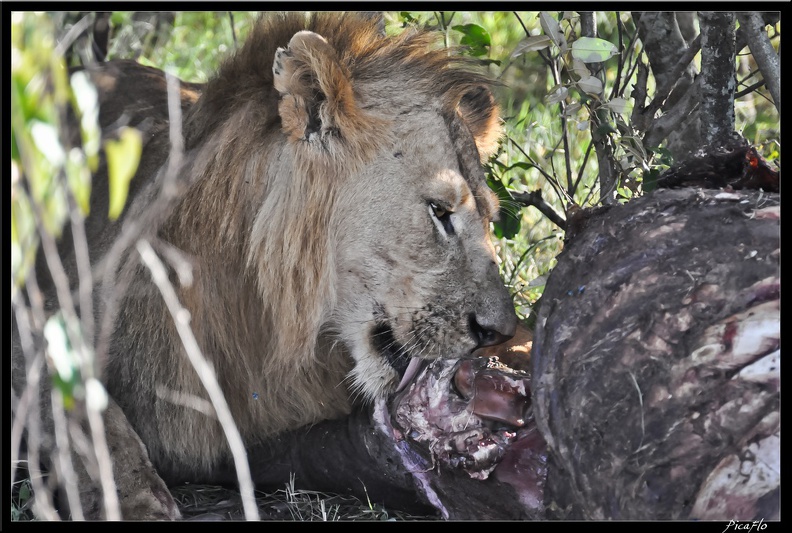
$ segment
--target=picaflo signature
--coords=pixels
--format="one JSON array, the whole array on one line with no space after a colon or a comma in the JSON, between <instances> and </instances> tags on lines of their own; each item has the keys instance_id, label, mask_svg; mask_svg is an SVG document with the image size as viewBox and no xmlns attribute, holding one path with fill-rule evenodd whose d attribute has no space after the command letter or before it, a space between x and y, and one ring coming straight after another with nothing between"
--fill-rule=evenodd
<instances>
[{"instance_id":1,"label":"picaflo signature","mask_svg":"<svg viewBox=\"0 0 792 533\"><path fill-rule=\"evenodd\" d=\"M722 533L725 533L731 529L731 530L735 531L750 532L756 529L756 531L762 531L767 528L767 524L765 523L764 524L764 519L755 520L751 522L743 522L732 520L731 519Z\"/></svg>"}]
</instances>

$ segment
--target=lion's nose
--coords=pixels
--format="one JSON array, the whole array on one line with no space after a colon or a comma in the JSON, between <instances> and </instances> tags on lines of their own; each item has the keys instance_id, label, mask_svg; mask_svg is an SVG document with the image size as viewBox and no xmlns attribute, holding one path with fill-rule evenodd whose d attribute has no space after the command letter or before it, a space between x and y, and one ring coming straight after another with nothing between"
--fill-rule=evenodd
<instances>
[{"instance_id":1,"label":"lion's nose","mask_svg":"<svg viewBox=\"0 0 792 533\"><path fill-rule=\"evenodd\" d=\"M477 343L476 349L500 344L509 340L514 336L516 329L516 315L513 314L507 318L515 318L512 320L507 319L498 324L489 324L484 320L474 314L470 314L470 329L473 336Z\"/></svg>"}]
</instances>

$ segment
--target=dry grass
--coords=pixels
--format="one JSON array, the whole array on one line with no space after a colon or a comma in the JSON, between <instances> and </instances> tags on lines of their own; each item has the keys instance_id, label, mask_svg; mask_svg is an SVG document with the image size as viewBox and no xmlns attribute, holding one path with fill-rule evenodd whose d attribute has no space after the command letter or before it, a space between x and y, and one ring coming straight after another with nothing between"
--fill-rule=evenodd
<instances>
[{"instance_id":1,"label":"dry grass","mask_svg":"<svg viewBox=\"0 0 792 533\"><path fill-rule=\"evenodd\" d=\"M350 496L306 490L296 489L293 480L283 488L270 493L255 491L256 501L262 521L293 521L298 522L321 521L437 521L439 516L417 516L386 509L379 505ZM188 484L170 488L185 521L241 521L245 519L241 498L238 491L218 486ZM37 521L33 509L33 501L29 478L25 475L15 481L12 491L10 517L12 521Z\"/></svg>"},{"instance_id":2,"label":"dry grass","mask_svg":"<svg viewBox=\"0 0 792 533\"><path fill-rule=\"evenodd\" d=\"M306 490L296 489L292 481L283 488L271 493L256 492L256 499L261 519L267 521L394 521L417 520L437 520L438 516L414 516L386 509L379 505L350 496ZM172 493L178 504L185 520L207 520L212 521L245 520L240 497L237 491L216 486L202 485L185 485L172 488Z\"/></svg>"}]
</instances>

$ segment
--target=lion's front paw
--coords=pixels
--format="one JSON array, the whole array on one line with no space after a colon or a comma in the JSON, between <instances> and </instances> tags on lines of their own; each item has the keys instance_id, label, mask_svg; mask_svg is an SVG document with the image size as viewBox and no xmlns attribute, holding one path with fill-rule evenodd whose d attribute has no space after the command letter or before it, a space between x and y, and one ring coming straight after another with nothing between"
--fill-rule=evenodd
<instances>
[{"instance_id":1,"label":"lion's front paw","mask_svg":"<svg viewBox=\"0 0 792 533\"><path fill-rule=\"evenodd\" d=\"M181 514L175 501L164 482L152 469L144 469L143 473L136 469L132 469L128 475L120 475L116 479L118 502L121 519L147 521L160 520L171 521L181 519ZM87 490L81 491L80 496L83 517L87 520L106 520L113 517L106 509L102 491L95 483L89 481Z\"/></svg>"},{"instance_id":2,"label":"lion's front paw","mask_svg":"<svg viewBox=\"0 0 792 533\"><path fill-rule=\"evenodd\" d=\"M108 446L113 452L113 473L117 490L122 520L175 520L181 518L181 514L167 486L156 470L149 457L145 446L116 403L111 401L106 412L105 419Z\"/></svg>"},{"instance_id":3,"label":"lion's front paw","mask_svg":"<svg viewBox=\"0 0 792 533\"><path fill-rule=\"evenodd\" d=\"M150 486L143 488L135 493L129 494L122 498L121 503L121 514L124 519L141 520L177 520L181 518L181 514L175 501L167 488Z\"/></svg>"}]
</instances>

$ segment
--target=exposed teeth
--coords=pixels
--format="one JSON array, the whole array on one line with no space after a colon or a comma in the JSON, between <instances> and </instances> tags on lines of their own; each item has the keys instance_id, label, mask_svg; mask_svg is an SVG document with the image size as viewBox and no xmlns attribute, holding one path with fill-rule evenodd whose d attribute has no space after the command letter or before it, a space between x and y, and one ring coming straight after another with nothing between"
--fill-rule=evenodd
<instances>
[{"instance_id":1,"label":"exposed teeth","mask_svg":"<svg viewBox=\"0 0 792 533\"><path fill-rule=\"evenodd\" d=\"M405 388L407 384L411 381L418 371L421 364L421 359L417 358L411 358L411 359L400 382L397 387L396 392L399 392Z\"/></svg>"}]
</instances>

